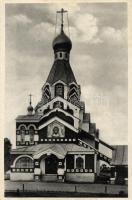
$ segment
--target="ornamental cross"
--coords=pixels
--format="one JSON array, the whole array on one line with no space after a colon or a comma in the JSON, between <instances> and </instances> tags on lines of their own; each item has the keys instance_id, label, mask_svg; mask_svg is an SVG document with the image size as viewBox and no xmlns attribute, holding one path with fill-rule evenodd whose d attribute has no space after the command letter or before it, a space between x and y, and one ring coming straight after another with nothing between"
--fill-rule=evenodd
<instances>
[{"instance_id":1,"label":"ornamental cross","mask_svg":"<svg viewBox=\"0 0 132 200\"><path fill-rule=\"evenodd\" d=\"M67 11L62 8L60 11L58 11L56 12L61 14L61 31L63 31L63 14L67 12Z\"/></svg>"}]
</instances>

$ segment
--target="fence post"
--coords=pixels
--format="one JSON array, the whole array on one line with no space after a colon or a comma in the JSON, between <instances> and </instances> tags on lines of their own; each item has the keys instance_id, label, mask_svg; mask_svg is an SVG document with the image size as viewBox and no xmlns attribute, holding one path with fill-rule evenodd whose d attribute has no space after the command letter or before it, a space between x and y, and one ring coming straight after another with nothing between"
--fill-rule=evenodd
<instances>
[{"instance_id":1,"label":"fence post","mask_svg":"<svg viewBox=\"0 0 132 200\"><path fill-rule=\"evenodd\" d=\"M17 190L17 196L21 195L20 194L19 187Z\"/></svg>"},{"instance_id":2,"label":"fence post","mask_svg":"<svg viewBox=\"0 0 132 200\"><path fill-rule=\"evenodd\" d=\"M75 184L75 192L77 192L77 186Z\"/></svg>"},{"instance_id":3,"label":"fence post","mask_svg":"<svg viewBox=\"0 0 132 200\"><path fill-rule=\"evenodd\" d=\"M105 194L107 194L107 186L105 186Z\"/></svg>"},{"instance_id":4,"label":"fence post","mask_svg":"<svg viewBox=\"0 0 132 200\"><path fill-rule=\"evenodd\" d=\"M24 183L23 185L23 188L22 189L24 193Z\"/></svg>"}]
</instances>

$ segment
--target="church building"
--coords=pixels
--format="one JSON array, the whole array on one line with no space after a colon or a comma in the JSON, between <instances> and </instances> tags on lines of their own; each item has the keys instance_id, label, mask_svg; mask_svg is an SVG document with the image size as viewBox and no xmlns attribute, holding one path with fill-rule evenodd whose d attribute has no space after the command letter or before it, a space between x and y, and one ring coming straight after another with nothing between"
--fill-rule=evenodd
<instances>
[{"instance_id":1,"label":"church building","mask_svg":"<svg viewBox=\"0 0 132 200\"><path fill-rule=\"evenodd\" d=\"M70 65L70 52L72 48L72 43L69 37L65 34L63 26L63 15L65 11L62 8L59 12L61 15L61 25L60 32L53 41L54 61L46 81L42 88L42 97L34 109L32 103L31 94L29 105L27 109L27 115L19 115L16 119L16 149L11 150L11 158L12 156L10 179L14 181L18 180L31 181L57 181L62 182L66 181L70 182L95 182L100 173L100 163L102 159L105 163L110 163L112 159L112 151L113 147L109 145L100 139L99 131L96 127L95 123L91 122L90 113L85 113L85 103L80 100L81 94L81 88L76 79Z\"/></svg>"}]
</instances>

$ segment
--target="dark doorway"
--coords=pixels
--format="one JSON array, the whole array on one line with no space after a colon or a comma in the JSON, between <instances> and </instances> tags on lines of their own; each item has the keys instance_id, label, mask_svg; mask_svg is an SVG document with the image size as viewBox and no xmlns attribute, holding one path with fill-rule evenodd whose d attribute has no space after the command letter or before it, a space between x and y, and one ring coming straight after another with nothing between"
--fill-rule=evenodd
<instances>
[{"instance_id":1,"label":"dark doorway","mask_svg":"<svg viewBox=\"0 0 132 200\"><path fill-rule=\"evenodd\" d=\"M45 159L45 174L57 174L58 160L58 158L54 155L53 154L51 155Z\"/></svg>"}]
</instances>

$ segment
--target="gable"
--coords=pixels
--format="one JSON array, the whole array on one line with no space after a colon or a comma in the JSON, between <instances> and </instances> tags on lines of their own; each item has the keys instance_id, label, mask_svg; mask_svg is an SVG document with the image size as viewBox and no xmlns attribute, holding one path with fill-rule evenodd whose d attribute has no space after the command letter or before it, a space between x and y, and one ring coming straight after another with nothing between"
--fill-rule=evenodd
<instances>
[{"instance_id":1,"label":"gable","mask_svg":"<svg viewBox=\"0 0 132 200\"><path fill-rule=\"evenodd\" d=\"M53 112L53 110L49 113L42 117L39 123L39 125L41 125L45 123L51 119L55 117L57 117L61 119L71 125L74 126L74 118L72 116L68 115L66 115L63 111L62 113L61 109L55 109Z\"/></svg>"},{"instance_id":2,"label":"gable","mask_svg":"<svg viewBox=\"0 0 132 200\"><path fill-rule=\"evenodd\" d=\"M78 129L74 128L75 127L71 125L58 117L53 117L53 118L48 120L48 121L43 124L39 126L39 130L41 130L43 128L56 121L57 122L65 126L75 132L78 133Z\"/></svg>"},{"instance_id":3,"label":"gable","mask_svg":"<svg viewBox=\"0 0 132 200\"><path fill-rule=\"evenodd\" d=\"M76 106L64 99L59 96L57 96L57 97L53 99L49 102L46 104L39 106L39 108L37 110L41 115L42 116L44 112L44 110L49 109L49 111L53 109L53 104L58 101L62 102L64 105L64 109L68 109L66 108L68 107L74 111L76 111L74 114L75 117L79 118L79 111L80 109Z\"/></svg>"}]
</instances>

